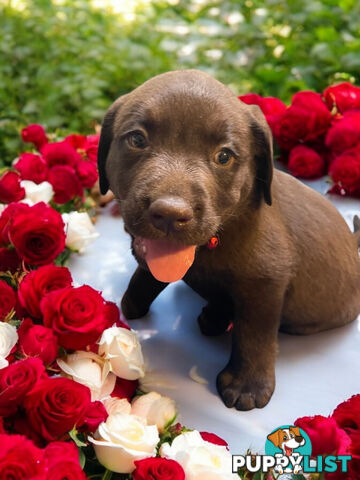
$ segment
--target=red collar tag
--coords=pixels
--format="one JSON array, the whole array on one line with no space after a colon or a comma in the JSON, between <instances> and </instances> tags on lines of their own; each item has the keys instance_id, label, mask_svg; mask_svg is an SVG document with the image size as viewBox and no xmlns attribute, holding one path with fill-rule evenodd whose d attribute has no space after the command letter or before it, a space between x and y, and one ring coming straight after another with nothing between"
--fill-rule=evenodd
<instances>
[{"instance_id":1,"label":"red collar tag","mask_svg":"<svg viewBox=\"0 0 360 480\"><path fill-rule=\"evenodd\" d=\"M218 246L219 242L219 241L218 237L214 236L208 240L207 245L206 243L207 248L211 250L216 248Z\"/></svg>"}]
</instances>

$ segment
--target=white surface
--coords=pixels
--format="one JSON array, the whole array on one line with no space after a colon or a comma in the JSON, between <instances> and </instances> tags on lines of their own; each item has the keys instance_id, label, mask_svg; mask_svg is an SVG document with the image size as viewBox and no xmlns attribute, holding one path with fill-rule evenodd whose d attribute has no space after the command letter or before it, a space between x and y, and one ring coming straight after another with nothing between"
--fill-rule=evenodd
<instances>
[{"instance_id":1,"label":"white surface","mask_svg":"<svg viewBox=\"0 0 360 480\"><path fill-rule=\"evenodd\" d=\"M300 416L319 414L329 415L337 404L360 391L359 367L360 363L360 342L359 319L346 327L306 337L299 337L279 334L280 350L276 366L277 385L270 403L262 410L256 409L249 412L241 412L225 407L216 393L215 380L217 374L227 362L230 351L229 335L213 338L202 336L195 320L205 302L181 281L167 287L153 304L148 315L142 319L131 322L131 327L139 331L149 371L155 374L159 383L153 388L176 399L180 414L179 419L185 426L216 433L228 441L233 454L242 454L249 448L254 452L263 453L266 436L276 427L291 423ZM77 283L86 283L103 292L105 298L119 303L136 265L129 248L130 242L124 231L121 219L112 217L106 208L95 226L101 235L81 256L73 255L71 262L71 271ZM360 201L331 195L330 199L351 223L354 213L360 214ZM199 384L190 379L189 372L194 365L198 366L198 374L210 382L206 385ZM308 183L323 194L328 188L324 180Z\"/></svg>"}]
</instances>

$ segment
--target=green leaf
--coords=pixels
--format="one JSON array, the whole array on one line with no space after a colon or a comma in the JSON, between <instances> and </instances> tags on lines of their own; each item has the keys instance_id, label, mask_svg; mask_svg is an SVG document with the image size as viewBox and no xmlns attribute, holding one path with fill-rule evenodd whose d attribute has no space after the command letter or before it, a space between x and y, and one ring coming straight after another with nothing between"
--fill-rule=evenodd
<instances>
[{"instance_id":1,"label":"green leaf","mask_svg":"<svg viewBox=\"0 0 360 480\"><path fill-rule=\"evenodd\" d=\"M84 452L83 451L81 447L78 447L79 458L79 462L82 469L84 469L86 461L86 457Z\"/></svg>"},{"instance_id":2,"label":"green leaf","mask_svg":"<svg viewBox=\"0 0 360 480\"><path fill-rule=\"evenodd\" d=\"M71 438L75 443L78 447L85 447L88 445L82 441L78 436L78 432L76 429L76 427L74 427L69 433L69 435Z\"/></svg>"}]
</instances>

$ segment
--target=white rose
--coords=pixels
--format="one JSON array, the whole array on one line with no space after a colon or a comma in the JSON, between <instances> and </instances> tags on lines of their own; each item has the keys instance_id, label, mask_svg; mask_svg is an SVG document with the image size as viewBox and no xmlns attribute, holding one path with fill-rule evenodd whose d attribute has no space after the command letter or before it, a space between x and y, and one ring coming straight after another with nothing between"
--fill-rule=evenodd
<instances>
[{"instance_id":1,"label":"white rose","mask_svg":"<svg viewBox=\"0 0 360 480\"><path fill-rule=\"evenodd\" d=\"M8 362L6 358L10 353L13 348L16 344L18 340L18 335L15 327L9 324L4 322L0 322L0 369L8 366Z\"/></svg>"},{"instance_id":2,"label":"white rose","mask_svg":"<svg viewBox=\"0 0 360 480\"><path fill-rule=\"evenodd\" d=\"M160 449L160 456L177 461L183 468L185 472L186 480L240 480L237 474L232 473L232 456L225 446L220 446L204 441L198 431L194 431L184 433L175 438L171 445L165 442Z\"/></svg>"},{"instance_id":3,"label":"white rose","mask_svg":"<svg viewBox=\"0 0 360 480\"><path fill-rule=\"evenodd\" d=\"M78 212L74 211L72 212L63 214L62 217L65 224L66 238L66 246L72 250L82 252L86 246L99 236L99 234L95 229L87 212Z\"/></svg>"},{"instance_id":4,"label":"white rose","mask_svg":"<svg viewBox=\"0 0 360 480\"><path fill-rule=\"evenodd\" d=\"M107 398L102 400L108 414L111 415L118 413L129 414L131 413L131 405L129 401L125 398L109 397Z\"/></svg>"},{"instance_id":5,"label":"white rose","mask_svg":"<svg viewBox=\"0 0 360 480\"><path fill-rule=\"evenodd\" d=\"M159 441L159 435L156 426L147 426L144 419L133 415L117 413L108 417L106 421L100 424L96 434L96 438L89 437L89 441L93 443L96 455L100 463L113 472L122 473L131 473L135 468L134 461L154 456L156 455L156 447Z\"/></svg>"},{"instance_id":6,"label":"white rose","mask_svg":"<svg viewBox=\"0 0 360 480\"><path fill-rule=\"evenodd\" d=\"M31 206L37 203L42 201L48 204L53 197L54 193L52 186L49 182L45 181L39 184L34 183L33 181L27 180L22 180L21 185L25 190L25 198L23 202L28 204Z\"/></svg>"},{"instance_id":7,"label":"white rose","mask_svg":"<svg viewBox=\"0 0 360 480\"><path fill-rule=\"evenodd\" d=\"M72 378L73 380L86 386L91 390L91 401L100 400L110 395L115 387L116 377L113 373L110 372L110 366L108 362L95 353L82 351L76 351L75 353L67 355L64 359L61 358L57 359L57 363L66 376Z\"/></svg>"},{"instance_id":8,"label":"white rose","mask_svg":"<svg viewBox=\"0 0 360 480\"><path fill-rule=\"evenodd\" d=\"M99 341L99 355L103 355L105 359L110 360L111 368L115 375L123 379L134 380L144 376L144 362L140 343L137 335L135 331L130 330L123 328L114 326L105 330L102 335Z\"/></svg>"},{"instance_id":9,"label":"white rose","mask_svg":"<svg viewBox=\"0 0 360 480\"><path fill-rule=\"evenodd\" d=\"M158 429L161 434L164 430L166 425L175 418L177 412L174 400L167 397L163 396L156 392L151 392L144 395L140 396L133 400L132 405L131 413L138 416L144 417L149 425L157 425Z\"/></svg>"}]
</instances>

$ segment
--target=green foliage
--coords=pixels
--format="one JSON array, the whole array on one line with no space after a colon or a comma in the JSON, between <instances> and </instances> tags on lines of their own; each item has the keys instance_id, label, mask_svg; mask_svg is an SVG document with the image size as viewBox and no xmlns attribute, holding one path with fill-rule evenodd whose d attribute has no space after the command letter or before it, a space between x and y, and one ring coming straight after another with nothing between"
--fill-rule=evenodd
<instances>
[{"instance_id":1,"label":"green foliage","mask_svg":"<svg viewBox=\"0 0 360 480\"><path fill-rule=\"evenodd\" d=\"M18 137L19 128L29 123L42 123L49 131L90 132L96 122L100 122L106 109L116 97L132 89L153 75L176 68L199 68L211 73L239 93L253 91L265 95L278 96L287 102L293 93L301 89L321 90L327 85L336 81L349 80L359 84L360 60L360 3L356 0L180 0L154 0L144 7L138 0L117 0L113 4L139 4L134 20L128 21L123 15L114 13L108 9L93 8L91 0L0 0L0 164L9 163L23 146Z\"/></svg>"}]
</instances>

